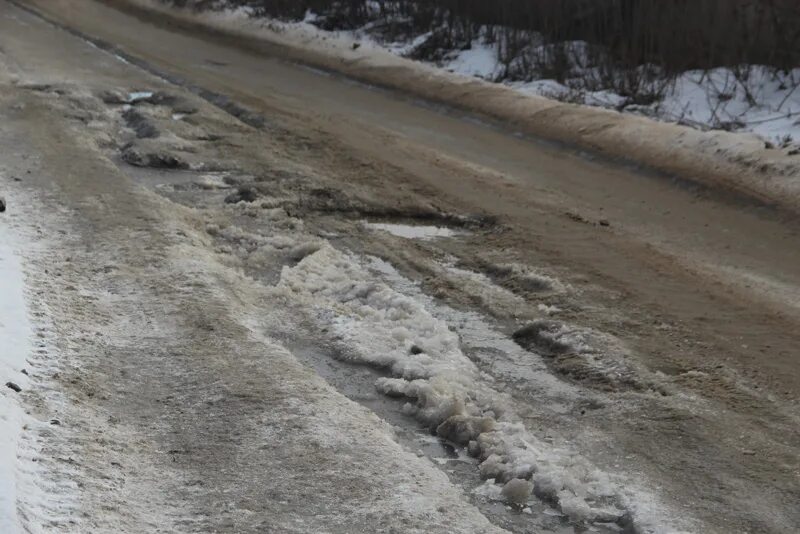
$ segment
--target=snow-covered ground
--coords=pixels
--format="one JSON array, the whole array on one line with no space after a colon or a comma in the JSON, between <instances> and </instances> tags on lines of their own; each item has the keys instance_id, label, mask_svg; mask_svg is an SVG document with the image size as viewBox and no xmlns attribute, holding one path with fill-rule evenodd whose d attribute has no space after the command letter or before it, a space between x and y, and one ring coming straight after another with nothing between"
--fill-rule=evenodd
<instances>
[{"instance_id":1,"label":"snow-covered ground","mask_svg":"<svg viewBox=\"0 0 800 534\"><path fill-rule=\"evenodd\" d=\"M22 372L26 367L26 357L30 350L31 327L27 317L26 307L23 290L23 275L20 261L15 251L19 244L8 227L4 223L0 227L0 348L0 378L2 389L0 395L0 532L16 532L19 527L16 509L17 495L17 455L18 443L24 422L24 414L18 399L19 394L8 383L15 385L24 390L28 385L28 376Z\"/></svg>"},{"instance_id":2,"label":"snow-covered ground","mask_svg":"<svg viewBox=\"0 0 800 534\"><path fill-rule=\"evenodd\" d=\"M553 79L538 79L530 81L504 81L504 67L498 59L498 43L487 44L481 39L475 39L469 49L451 51L437 66L454 73L504 83L524 93L589 105L611 108L642 114L661 120L679 123L702 129L722 129L755 133L776 146L787 146L800 142L800 68L780 73L762 66L749 66L738 69L719 68L708 71L687 71L667 85L663 98L649 105L626 105L626 98L612 91L587 89L584 74L588 67L579 68L573 80L561 83ZM390 51L402 55L414 48L416 42L391 44L385 47ZM370 39L362 31L351 32L355 39ZM581 49L584 43L574 43L575 49Z\"/></svg>"},{"instance_id":3,"label":"snow-covered ground","mask_svg":"<svg viewBox=\"0 0 800 534\"><path fill-rule=\"evenodd\" d=\"M800 143L800 68L781 74L774 74L762 67L753 67L745 81L731 69L721 68L709 72L693 71L682 74L665 98L653 110L661 118L707 127L727 126L736 131L750 131L780 146Z\"/></svg>"},{"instance_id":4,"label":"snow-covered ground","mask_svg":"<svg viewBox=\"0 0 800 534\"><path fill-rule=\"evenodd\" d=\"M647 106L637 105L625 106L624 111L640 113L662 120L676 122L703 129L718 129L752 132L778 146L787 146L800 141L800 68L784 73L776 73L763 66L752 66L740 69L719 68L708 71L687 71L668 84L663 98ZM625 98L608 90L575 89L584 83L579 77L572 83L563 83L550 79L542 79L524 82L506 82L511 86L525 93L609 108L619 108L625 104ZM502 76L503 66L498 62L497 44L488 45L477 39L470 49L455 51L439 66L454 73L495 81Z\"/></svg>"}]
</instances>

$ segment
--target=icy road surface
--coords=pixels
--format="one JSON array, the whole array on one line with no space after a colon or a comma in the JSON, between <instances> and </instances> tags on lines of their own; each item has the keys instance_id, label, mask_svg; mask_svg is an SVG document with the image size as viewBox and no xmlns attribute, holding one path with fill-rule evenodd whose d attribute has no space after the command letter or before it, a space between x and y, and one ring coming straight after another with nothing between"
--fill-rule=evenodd
<instances>
[{"instance_id":1,"label":"icy road surface","mask_svg":"<svg viewBox=\"0 0 800 534\"><path fill-rule=\"evenodd\" d=\"M797 347L800 268L795 215L640 173L518 136L484 122L281 61L266 50L255 53L159 27L90 1L28 1L52 22L0 0L0 181L10 209L2 215L0 271L4 289L2 382L15 381L22 390L3 389L0 520L22 532L394 532L629 532L789 532L800 520Z\"/></svg>"}]
</instances>

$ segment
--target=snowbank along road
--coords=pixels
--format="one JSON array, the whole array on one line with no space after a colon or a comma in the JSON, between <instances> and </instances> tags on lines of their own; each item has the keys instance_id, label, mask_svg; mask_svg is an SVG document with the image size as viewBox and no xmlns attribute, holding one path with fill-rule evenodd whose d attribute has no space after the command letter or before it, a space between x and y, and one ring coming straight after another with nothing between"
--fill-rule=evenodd
<instances>
[{"instance_id":1,"label":"snowbank along road","mask_svg":"<svg viewBox=\"0 0 800 534\"><path fill-rule=\"evenodd\" d=\"M266 55L148 23L93 1L0 1L0 181L8 209L0 215L3 347L1 408L0 521L4 532L464 532L792 532L800 521L798 318L800 269L796 214L618 165L512 133L494 124Z\"/></svg>"}]
</instances>

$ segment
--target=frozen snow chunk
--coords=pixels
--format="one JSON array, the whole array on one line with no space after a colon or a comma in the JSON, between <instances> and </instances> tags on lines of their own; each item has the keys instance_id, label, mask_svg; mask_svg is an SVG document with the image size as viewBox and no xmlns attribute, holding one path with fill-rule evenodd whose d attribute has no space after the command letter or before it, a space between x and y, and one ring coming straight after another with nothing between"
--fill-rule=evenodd
<instances>
[{"instance_id":1,"label":"frozen snow chunk","mask_svg":"<svg viewBox=\"0 0 800 534\"><path fill-rule=\"evenodd\" d=\"M446 381L438 383L434 380L418 380L408 381L403 379L381 378L376 381L376 389L389 396L404 397L415 399L415 403L410 405L407 413L414 415L419 420L436 428L451 417L464 414L466 410L463 394L450 387Z\"/></svg>"},{"instance_id":2,"label":"frozen snow chunk","mask_svg":"<svg viewBox=\"0 0 800 534\"><path fill-rule=\"evenodd\" d=\"M539 474L534 477L534 490L537 496L545 500L555 500L557 497L559 492L562 488L562 484L560 480L555 479L553 476L546 474Z\"/></svg>"},{"instance_id":3,"label":"frozen snow chunk","mask_svg":"<svg viewBox=\"0 0 800 534\"><path fill-rule=\"evenodd\" d=\"M495 479L489 479L483 484L474 489L473 493L486 499L492 501L503 501L502 488L495 484Z\"/></svg>"},{"instance_id":4,"label":"frozen snow chunk","mask_svg":"<svg viewBox=\"0 0 800 534\"><path fill-rule=\"evenodd\" d=\"M594 511L584 499L579 497L568 491L563 491L558 494L559 507L562 513L574 520L582 521L588 521L594 519L595 515Z\"/></svg>"},{"instance_id":5,"label":"frozen snow chunk","mask_svg":"<svg viewBox=\"0 0 800 534\"><path fill-rule=\"evenodd\" d=\"M302 261L306 257L316 252L321 248L321 244L317 242L308 242L306 243L302 243L296 246L290 250L289 255L289 259L295 263Z\"/></svg>"},{"instance_id":6,"label":"frozen snow chunk","mask_svg":"<svg viewBox=\"0 0 800 534\"><path fill-rule=\"evenodd\" d=\"M408 381L401 379L381 378L376 381L376 388L385 395L392 397L416 397L416 395L411 392L411 385Z\"/></svg>"},{"instance_id":7,"label":"frozen snow chunk","mask_svg":"<svg viewBox=\"0 0 800 534\"><path fill-rule=\"evenodd\" d=\"M447 419L437 427L436 432L442 438L447 439L455 443L463 445L475 440L481 433L493 430L495 426L495 422L492 418L486 417L476 417L461 415L456 415Z\"/></svg>"},{"instance_id":8,"label":"frozen snow chunk","mask_svg":"<svg viewBox=\"0 0 800 534\"><path fill-rule=\"evenodd\" d=\"M502 494L506 499L509 502L522 505L526 503L531 496L533 489L533 483L527 480L518 478L513 478L504 485L502 489Z\"/></svg>"},{"instance_id":9,"label":"frozen snow chunk","mask_svg":"<svg viewBox=\"0 0 800 534\"><path fill-rule=\"evenodd\" d=\"M479 469L482 478L489 479L496 479L494 480L502 479L509 470L509 466L505 462L505 458L497 454L490 454L480 465Z\"/></svg>"}]
</instances>

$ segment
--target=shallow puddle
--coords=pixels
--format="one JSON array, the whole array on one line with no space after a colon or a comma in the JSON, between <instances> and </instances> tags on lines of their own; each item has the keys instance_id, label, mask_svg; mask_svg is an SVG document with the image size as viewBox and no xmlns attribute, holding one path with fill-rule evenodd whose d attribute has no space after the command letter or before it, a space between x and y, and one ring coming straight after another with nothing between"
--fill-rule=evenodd
<instances>
[{"instance_id":1,"label":"shallow puddle","mask_svg":"<svg viewBox=\"0 0 800 534\"><path fill-rule=\"evenodd\" d=\"M381 230L402 238L428 240L438 238L454 237L462 233L449 228L440 226L421 226L400 224L384 223L374 223L366 222L364 227L374 230Z\"/></svg>"}]
</instances>

